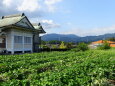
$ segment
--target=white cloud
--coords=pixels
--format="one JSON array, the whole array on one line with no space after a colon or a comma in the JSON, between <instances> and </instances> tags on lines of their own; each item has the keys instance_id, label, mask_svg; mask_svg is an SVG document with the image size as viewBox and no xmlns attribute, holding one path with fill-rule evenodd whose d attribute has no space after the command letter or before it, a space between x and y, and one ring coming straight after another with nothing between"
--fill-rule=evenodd
<instances>
[{"instance_id":1,"label":"white cloud","mask_svg":"<svg viewBox=\"0 0 115 86\"><path fill-rule=\"evenodd\" d=\"M15 14L24 12L30 19L31 21L32 19L34 23L35 22L40 21L43 25L44 28L48 29L52 28L56 28L60 27L60 24L56 23L52 20L42 19L40 19L40 16L44 17L42 16L47 15L47 13L54 11L57 7L58 6L57 3L63 1L61 0L1 0L0 7L0 16L7 15Z\"/></svg>"},{"instance_id":2,"label":"white cloud","mask_svg":"<svg viewBox=\"0 0 115 86\"><path fill-rule=\"evenodd\" d=\"M55 4L62 1L63 0L46 0L43 2L47 5L49 12L54 12L56 9Z\"/></svg>"},{"instance_id":3,"label":"white cloud","mask_svg":"<svg viewBox=\"0 0 115 86\"><path fill-rule=\"evenodd\" d=\"M55 23L53 20L45 20L47 19L43 20L40 21L45 29L58 28L60 27L60 25Z\"/></svg>"},{"instance_id":4,"label":"white cloud","mask_svg":"<svg viewBox=\"0 0 115 86\"><path fill-rule=\"evenodd\" d=\"M2 3L6 6L8 7L11 6L12 0L3 0L3 2Z\"/></svg>"},{"instance_id":5,"label":"white cloud","mask_svg":"<svg viewBox=\"0 0 115 86\"><path fill-rule=\"evenodd\" d=\"M52 5L58 2L61 2L63 0L45 0L45 3L48 5Z\"/></svg>"},{"instance_id":6,"label":"white cloud","mask_svg":"<svg viewBox=\"0 0 115 86\"><path fill-rule=\"evenodd\" d=\"M41 20L42 23L53 24L53 20Z\"/></svg>"},{"instance_id":7,"label":"white cloud","mask_svg":"<svg viewBox=\"0 0 115 86\"><path fill-rule=\"evenodd\" d=\"M71 22L67 22L67 25L72 26L72 23Z\"/></svg>"},{"instance_id":8,"label":"white cloud","mask_svg":"<svg viewBox=\"0 0 115 86\"><path fill-rule=\"evenodd\" d=\"M3 4L2 8L4 9L5 8L9 9L9 8L13 10L15 9L16 11L23 12L21 11L26 12L24 11L29 12L33 12L40 9L41 6L39 2L41 1L39 0L2 0L2 4ZM10 12L10 11L9 10L9 12Z\"/></svg>"},{"instance_id":9,"label":"white cloud","mask_svg":"<svg viewBox=\"0 0 115 86\"><path fill-rule=\"evenodd\" d=\"M45 12L53 12L59 7L55 5L58 4L56 3L63 1L61 0L1 0L2 4L2 6L0 8L1 8L5 9L3 8L15 10L21 12L26 12L24 11L29 12L36 12L40 11Z\"/></svg>"},{"instance_id":10,"label":"white cloud","mask_svg":"<svg viewBox=\"0 0 115 86\"><path fill-rule=\"evenodd\" d=\"M100 28L102 27L98 28L95 28L87 30L88 29L83 30L85 29L75 28L71 29L65 33L63 34L75 34L81 36L91 36L89 35L93 36L96 35L100 35L108 33L115 33L115 25L108 27L104 27Z\"/></svg>"},{"instance_id":11,"label":"white cloud","mask_svg":"<svg viewBox=\"0 0 115 86\"><path fill-rule=\"evenodd\" d=\"M39 5L38 0L24 0L21 5L17 5L19 6L17 7L18 11L28 11L32 12L36 10L36 9L40 9L40 3Z\"/></svg>"}]
</instances>

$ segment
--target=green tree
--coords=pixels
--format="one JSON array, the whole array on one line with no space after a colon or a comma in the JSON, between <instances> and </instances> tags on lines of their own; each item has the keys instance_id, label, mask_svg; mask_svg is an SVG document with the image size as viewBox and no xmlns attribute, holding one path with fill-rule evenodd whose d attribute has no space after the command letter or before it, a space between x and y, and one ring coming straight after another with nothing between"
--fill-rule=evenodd
<instances>
[{"instance_id":1,"label":"green tree","mask_svg":"<svg viewBox=\"0 0 115 86\"><path fill-rule=\"evenodd\" d=\"M107 38L108 41L115 41L115 37L110 37L112 38Z\"/></svg>"},{"instance_id":2,"label":"green tree","mask_svg":"<svg viewBox=\"0 0 115 86\"><path fill-rule=\"evenodd\" d=\"M57 40L52 40L48 42L50 43L48 44L60 44L62 42Z\"/></svg>"},{"instance_id":3,"label":"green tree","mask_svg":"<svg viewBox=\"0 0 115 86\"><path fill-rule=\"evenodd\" d=\"M85 51L89 49L87 44L83 42L81 44L80 42L77 46L78 51Z\"/></svg>"},{"instance_id":4,"label":"green tree","mask_svg":"<svg viewBox=\"0 0 115 86\"><path fill-rule=\"evenodd\" d=\"M105 50L106 49L110 49L111 48L109 43L107 43L107 40L106 42L105 40L103 44L98 46L98 49Z\"/></svg>"},{"instance_id":5,"label":"green tree","mask_svg":"<svg viewBox=\"0 0 115 86\"><path fill-rule=\"evenodd\" d=\"M66 45L68 49L71 49L72 47L72 43L67 43Z\"/></svg>"},{"instance_id":6,"label":"green tree","mask_svg":"<svg viewBox=\"0 0 115 86\"><path fill-rule=\"evenodd\" d=\"M41 39L41 44L45 45L47 42L42 40Z\"/></svg>"},{"instance_id":7,"label":"green tree","mask_svg":"<svg viewBox=\"0 0 115 86\"><path fill-rule=\"evenodd\" d=\"M52 49L57 49L58 48L57 45L52 45Z\"/></svg>"},{"instance_id":8,"label":"green tree","mask_svg":"<svg viewBox=\"0 0 115 86\"><path fill-rule=\"evenodd\" d=\"M66 49L67 48L63 41L62 41L60 45L60 49Z\"/></svg>"}]
</instances>

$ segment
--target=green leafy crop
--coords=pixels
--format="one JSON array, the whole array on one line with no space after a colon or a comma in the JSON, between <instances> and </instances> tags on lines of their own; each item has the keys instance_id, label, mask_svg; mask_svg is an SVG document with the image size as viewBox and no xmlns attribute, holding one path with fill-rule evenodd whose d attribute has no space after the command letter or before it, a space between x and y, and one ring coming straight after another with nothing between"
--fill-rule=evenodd
<instances>
[{"instance_id":1,"label":"green leafy crop","mask_svg":"<svg viewBox=\"0 0 115 86\"><path fill-rule=\"evenodd\" d=\"M115 49L111 49L107 51L101 50L90 50L83 52L66 51L62 52L46 52L29 54L17 55L6 55L0 56L0 86L111 86L115 83L112 83L112 81L115 81Z\"/></svg>"}]
</instances>

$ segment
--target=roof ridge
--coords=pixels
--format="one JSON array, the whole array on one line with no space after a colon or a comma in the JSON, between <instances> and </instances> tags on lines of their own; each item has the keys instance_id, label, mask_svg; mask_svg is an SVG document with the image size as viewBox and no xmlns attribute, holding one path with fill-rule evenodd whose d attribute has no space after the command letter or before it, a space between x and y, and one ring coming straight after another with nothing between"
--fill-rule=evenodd
<instances>
[{"instance_id":1,"label":"roof ridge","mask_svg":"<svg viewBox=\"0 0 115 86\"><path fill-rule=\"evenodd\" d=\"M2 19L7 18L9 18L21 16L25 16L25 14L23 13L21 14L15 14L6 16L2 16Z\"/></svg>"},{"instance_id":2,"label":"roof ridge","mask_svg":"<svg viewBox=\"0 0 115 86\"><path fill-rule=\"evenodd\" d=\"M41 26L41 23L32 23L33 26Z\"/></svg>"}]
</instances>

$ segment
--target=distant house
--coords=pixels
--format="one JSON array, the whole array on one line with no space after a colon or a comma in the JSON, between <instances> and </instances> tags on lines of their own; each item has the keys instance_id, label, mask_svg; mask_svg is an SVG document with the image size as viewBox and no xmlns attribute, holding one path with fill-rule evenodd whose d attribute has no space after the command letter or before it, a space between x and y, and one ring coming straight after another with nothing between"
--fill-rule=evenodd
<instances>
[{"instance_id":1,"label":"distant house","mask_svg":"<svg viewBox=\"0 0 115 86\"><path fill-rule=\"evenodd\" d=\"M88 46L91 48L96 48L100 45L101 45L106 41L102 40L100 40L98 41L93 42ZM105 42L109 43L110 47L115 47L115 42L111 41L107 41Z\"/></svg>"},{"instance_id":2,"label":"distant house","mask_svg":"<svg viewBox=\"0 0 115 86\"><path fill-rule=\"evenodd\" d=\"M21 51L23 53L26 51L31 51L29 52L38 51L41 39L40 38L39 34L44 33L45 33L45 32L39 22L39 24L32 24L29 20L25 15L24 13L20 14L7 16L2 16L2 18L0 20L0 52L6 51L7 52L11 52L13 54L17 51Z\"/></svg>"}]
</instances>

